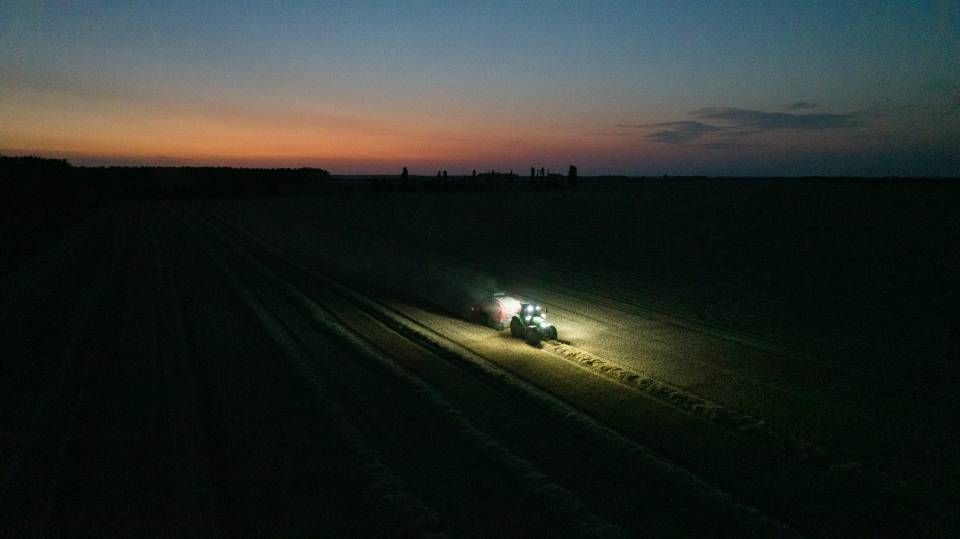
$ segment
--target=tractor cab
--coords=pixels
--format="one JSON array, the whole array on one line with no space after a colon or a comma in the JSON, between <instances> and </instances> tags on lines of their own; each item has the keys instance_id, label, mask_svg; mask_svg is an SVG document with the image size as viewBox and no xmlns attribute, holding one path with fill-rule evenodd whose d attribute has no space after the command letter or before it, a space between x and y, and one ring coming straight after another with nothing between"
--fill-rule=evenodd
<instances>
[{"instance_id":1,"label":"tractor cab","mask_svg":"<svg viewBox=\"0 0 960 539\"><path fill-rule=\"evenodd\" d=\"M523 321L529 324L533 322L534 318L541 317L544 312L543 308L539 305L529 304L522 304L520 313L523 318Z\"/></svg>"}]
</instances>

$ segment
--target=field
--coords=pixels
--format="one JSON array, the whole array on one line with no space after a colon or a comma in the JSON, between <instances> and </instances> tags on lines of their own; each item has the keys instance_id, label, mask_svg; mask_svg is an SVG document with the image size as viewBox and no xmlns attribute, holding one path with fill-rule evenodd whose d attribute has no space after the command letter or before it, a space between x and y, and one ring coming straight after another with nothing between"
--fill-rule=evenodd
<instances>
[{"instance_id":1,"label":"field","mask_svg":"<svg viewBox=\"0 0 960 539\"><path fill-rule=\"evenodd\" d=\"M544 191L406 192L342 189L313 194L186 200L112 199L58 215L40 208L10 208L4 224L0 398L0 531L5 535L98 535L533 536L748 535L771 536L953 535L960 529L960 430L956 425L960 376L960 286L955 276L960 268L960 189L951 182L667 179L605 182L583 179L574 187ZM465 319L463 306L494 289L534 298L547 307L560 336L537 347Z\"/></svg>"}]
</instances>

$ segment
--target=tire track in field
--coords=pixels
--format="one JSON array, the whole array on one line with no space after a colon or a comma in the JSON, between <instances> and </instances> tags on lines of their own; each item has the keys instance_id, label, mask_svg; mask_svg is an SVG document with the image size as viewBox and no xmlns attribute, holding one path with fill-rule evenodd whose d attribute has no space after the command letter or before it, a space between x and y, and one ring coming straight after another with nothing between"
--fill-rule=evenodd
<instances>
[{"instance_id":1,"label":"tire track in field","mask_svg":"<svg viewBox=\"0 0 960 539\"><path fill-rule=\"evenodd\" d=\"M304 363L304 352L291 340L279 319L262 305L262 281L251 286L242 279L246 265L207 237L206 226L196 224L183 210L169 226L181 253L178 262L181 282L190 277L201 291L193 294L186 317L190 325L188 334L202 359L199 371L205 395L202 412L208 419L216 462L214 473L219 489L216 522L226 535L260 534L286 536L379 537L388 529L398 535L431 535L436 529L434 513L411 494L348 417L363 406L347 406L318 370ZM310 351L335 361L342 355L328 346Z\"/></svg>"},{"instance_id":2,"label":"tire track in field","mask_svg":"<svg viewBox=\"0 0 960 539\"><path fill-rule=\"evenodd\" d=\"M786 346L775 340L770 340L769 335L750 331L749 327L732 327L706 316L705 311L711 304L700 299L679 293L666 293L661 289L629 282L614 281L606 276L559 265L552 261L539 274L540 278L550 280L555 284L568 288L573 279L562 279L558 274L566 274L591 282L599 282L603 285L586 290L594 302L599 298L617 305L646 313L656 313L659 322L697 331L732 342L795 357L807 361L816 361L816 357L793 346ZM492 264L490 259L473 251L473 255L446 247L426 243L404 236L387 235L377 230L325 217L321 218L311 215L309 219L375 236L389 242L413 246L455 260L482 267L498 267L499 272L516 280L525 281L524 276L505 267ZM630 297L635 297L639 291L642 297L661 298L657 304L629 302L622 299L624 295L616 296L602 293L597 290L612 290L622 287L631 291ZM520 260L527 254L510 246L497 244L497 250L502 258ZM306 217L283 209L275 205L268 208L276 213L292 215L302 219ZM812 331L800 339L794 337L791 341L804 342L816 337L816 332ZM541 261L534 261L536 265L546 265ZM672 308L668 311L664 305L668 305ZM684 307L678 310L679 304ZM511 253L503 256L503 252Z\"/></svg>"},{"instance_id":3,"label":"tire track in field","mask_svg":"<svg viewBox=\"0 0 960 539\"><path fill-rule=\"evenodd\" d=\"M861 488L867 488L867 486L865 485L861 485ZM903 516L902 513L901 516Z\"/></svg>"},{"instance_id":4,"label":"tire track in field","mask_svg":"<svg viewBox=\"0 0 960 539\"><path fill-rule=\"evenodd\" d=\"M208 415L204 409L203 396L207 388L203 385L194 345L188 340L182 295L176 276L177 266L171 253L176 247L169 232L171 215L162 215L171 211L167 208L155 205L147 219L151 249L156 270L154 275L158 301L155 308L158 314L157 327L161 369L163 373L164 401L163 440L165 444L166 467L179 471L168 476L170 496L174 501L178 535L201 533L205 535L218 535L223 533L215 515L221 514L222 496L217 485L214 462L223 460L223 454L214 454Z\"/></svg>"},{"instance_id":5,"label":"tire track in field","mask_svg":"<svg viewBox=\"0 0 960 539\"><path fill-rule=\"evenodd\" d=\"M52 239L49 244L39 245L40 250L31 256L26 257L13 267L7 268L0 274L0 307L4 307L10 298L6 297L12 289L27 290L31 288L25 283L34 283L38 277L43 274L42 269L61 264L68 255L75 255L82 246L90 246L94 231L102 230L105 225L109 212L100 207L92 211L90 215L81 216L76 222L63 225L66 229L63 233ZM35 237L30 237L34 242L43 240Z\"/></svg>"},{"instance_id":6,"label":"tire track in field","mask_svg":"<svg viewBox=\"0 0 960 539\"><path fill-rule=\"evenodd\" d=\"M898 463L895 468L887 467L887 456L873 458L870 453L864 453L855 443L862 439L861 435L851 434L847 429L828 428L826 439L835 442L824 442L824 428L834 424L813 422L803 432L797 434L798 439L821 440L815 443L821 447L836 446L839 441L839 446L830 450L831 454L837 455L841 461L832 465L838 473L873 476L879 478L890 473L904 477L911 477L914 473L908 469L912 466L908 463ZM874 423L881 421L874 416L879 403L864 403L858 394L844 395L846 404L836 403L834 397L826 393L821 393L823 388L822 383L823 376L816 377L817 385L803 388L795 388L786 381L791 378L769 379L759 379L754 376L748 376L743 367L733 370L694 358L683 357L683 361L692 361L713 372L728 374L745 383L756 386L767 387L778 393L788 396L788 400L792 402L798 399L806 403L806 409L817 409L822 407L819 399L814 399L815 394L821 394L829 400L835 409L839 404L839 411L848 416L845 422L861 423L865 422ZM355 229L395 245L413 245L400 242L377 232L372 232L347 225L347 228ZM561 290L538 282L534 288L527 280L526 288L548 289L555 293L571 297L571 291L565 288ZM928 420L932 417L947 417L949 412L937 409L922 416ZM456 263L458 259L442 252L427 248L431 252ZM794 416L791 422L809 423L806 414ZM572 294L581 301L588 301L580 291ZM824 370L822 365L814 364L804 368L808 370L812 368ZM581 316L592 317L581 309L575 313ZM828 373L835 384L839 384L834 373ZM799 364L787 365L792 370L799 368ZM862 465L862 461L869 461L868 470ZM787 430L791 430L791 425L783 425ZM849 454L850 458L839 457L844 454ZM878 424L885 427L887 423L882 421ZM847 384L853 392L854 384ZM851 462L856 464L853 467L846 464ZM877 400L880 396L874 395L872 399ZM893 386L886 386L888 390L893 390ZM612 323L605 319L603 323ZM903 442L915 443L909 440ZM884 437L873 436L878 439ZM900 395L893 396L899 399ZM878 432L882 429L873 429ZM885 467L881 471L880 466ZM918 439L917 443L923 441Z\"/></svg>"},{"instance_id":7,"label":"tire track in field","mask_svg":"<svg viewBox=\"0 0 960 539\"><path fill-rule=\"evenodd\" d=\"M512 280L519 289L547 291L568 298L575 298L575 303L583 302L593 308L600 304L609 309L644 318L650 313L656 313L658 322L684 330L688 330L753 348L769 350L772 345L776 353L789 357L799 352L792 348L786 348L770 343L764 345L725 331L718 334L708 325L700 324L697 317L684 317L675 313L646 307L605 294L570 286L568 282L559 284L558 279L550 279L554 284L545 284L542 278L549 278L549 274L543 275L537 281L533 281L520 274L500 265L490 265L488 261L478 257L464 258L465 254L446 249L413 242L407 239L398 239L378 231L335 221L322 221L329 224L355 231L388 243L409 252L411 248L429 253L460 267L498 267L498 271ZM685 361L694 361L708 369L735 372L740 379L772 388L778 391L796 393L793 389L776 379L762 380L748 374L744 367L735 371L704 361L684 357ZM615 316L600 318L589 314L589 308L570 312L578 316L607 325L617 325ZM663 296L663 292L653 291L653 293Z\"/></svg>"},{"instance_id":8,"label":"tire track in field","mask_svg":"<svg viewBox=\"0 0 960 539\"><path fill-rule=\"evenodd\" d=\"M599 302L612 309L639 315L654 313L659 322L694 331L733 343L765 351L833 371L839 371L852 378L859 380L868 379L895 392L906 389L920 395L931 394L955 404L960 404L960 398L932 387L920 386L904 387L893 383L870 367L856 368L819 358L834 347L822 346L814 352L797 347L797 343L819 341L818 330L808 330L803 336L770 340L768 333L780 331L774 324L764 333L751 331L749 326L735 327L710 320L704 313L709 303L667 293L655 288L620 282L613 283L609 277L551 264L548 271L542 272L535 283L506 266L491 264L491 260L475 253L471 257L467 252L455 251L447 246L430 245L410 238L393 236L352 223L310 216L312 220L352 230L396 244L421 249L469 266L497 267L499 272L517 282L566 294L573 292L593 306ZM658 297L664 299L655 305L624 300L623 296L636 297ZM570 285L578 280L587 282L602 281L604 286L585 289ZM618 296L600 292L624 287L632 293ZM268 209L277 214L301 216L273 205ZM572 275L575 279L561 279L556 273ZM675 308L678 297L685 308L679 311ZM500 251L511 251L509 244L498 247ZM511 258L520 259L523 253L516 253ZM551 285L545 285L544 280L550 281ZM667 311L664 305L673 307Z\"/></svg>"},{"instance_id":9,"label":"tire track in field","mask_svg":"<svg viewBox=\"0 0 960 539\"><path fill-rule=\"evenodd\" d=\"M874 488L879 492L885 492L884 497L888 496L890 490L896 490L901 493L894 497L901 497L901 503L912 505L916 503L902 499L902 495L911 498L918 495L911 486L904 490L898 480L891 478L880 471L864 467L860 464L849 465L850 460L841 453L829 453L820 456L814 447L812 458L808 451L794 449L810 443L802 439L788 440L793 436L786 432L780 438L781 442L785 440L788 448L795 448L791 451L786 451L802 462L814 462L828 473L844 481L859 485L861 489L867 490ZM653 394L659 393L659 398L687 410L698 408L708 415L713 415L713 411L706 407L700 407L701 399L695 398L688 400L689 394L676 393L667 388L652 386ZM731 424L736 422L720 421L730 427L735 428L741 426L747 426L747 433L740 431L739 435L744 435L763 438L768 428L752 429L749 419L742 424ZM604 365L599 368L603 370L608 368ZM926 496L920 495L921 499Z\"/></svg>"},{"instance_id":10,"label":"tire track in field","mask_svg":"<svg viewBox=\"0 0 960 539\"><path fill-rule=\"evenodd\" d=\"M71 273L96 276L75 291L73 309L57 313L68 317L57 329L65 332L63 341L56 338L61 335L51 332L47 345L56 349L47 357L33 357L21 348L16 348L4 358L12 368L28 369L16 378L35 393L28 395L22 386L4 396L19 395L18 402L12 402L6 411L14 410L24 424L13 427L19 430L12 438L16 444L8 455L0 500L9 530L21 533L42 534L53 527L53 507L58 493L59 469L68 445L67 432L81 389L81 379L90 369L92 359L108 345L111 333L97 324L113 317L107 311L118 294L108 285L115 277L121 256L129 240L121 226L119 234L105 234L110 240L106 255L97 257L92 266L85 260L73 261ZM33 284L22 289L27 295L17 299L30 305L32 295L43 289L51 274L63 268L46 268L22 276ZM73 256L81 256L92 246L92 229L69 236L75 241L65 242ZM7 303L4 314L30 312L27 316L49 313L50 309L38 311ZM97 224L105 229L108 223L119 221L119 215L98 216ZM4 339L4 345L22 346L24 335ZM66 254L49 251L45 255L51 262L62 260ZM13 325L5 321L4 328Z\"/></svg>"},{"instance_id":11,"label":"tire track in field","mask_svg":"<svg viewBox=\"0 0 960 539\"><path fill-rule=\"evenodd\" d=\"M312 395L329 422L337 429L335 437L347 445L352 456L351 463L363 475L363 487L381 510L387 513L390 517L380 518L398 532L406 534L412 533L416 534L440 531L438 514L411 491L406 483L383 459L380 453L369 444L359 428L346 418L351 415L342 404L330 396L334 391L328 387L329 382L311 357L315 352L280 318L236 275L237 265L228 263L222 252L218 252L209 240L205 240L211 256L233 290L262 325L261 329L276 343L278 350L297 372L312 388Z\"/></svg>"},{"instance_id":12,"label":"tire track in field","mask_svg":"<svg viewBox=\"0 0 960 539\"><path fill-rule=\"evenodd\" d=\"M572 410L567 406L518 380L513 376L497 370L482 360L468 359L457 354L429 339L425 341L422 334L405 330L406 326L384 316L366 300L353 298L354 303L367 305L363 310L393 330L397 331L458 366L502 388L506 385L508 394L523 401L531 400L539 407L554 410L551 416L582 432L582 438L604 440L595 442L610 447L618 447L616 451L625 463L632 463L645 474L654 477L669 490L679 488L679 492L673 496L688 498L692 496L697 500L696 505L705 509L711 515L725 515L720 519L728 519L737 514L742 522L753 522L752 526L772 526L769 522L749 510L743 513L731 509L738 506L725 495L686 472L665 464L646 450L637 446ZM322 278L327 285L341 290L341 285ZM352 296L356 293L344 288L342 293ZM314 280L322 277L308 272ZM771 529L779 529L775 525Z\"/></svg>"},{"instance_id":13,"label":"tire track in field","mask_svg":"<svg viewBox=\"0 0 960 539\"><path fill-rule=\"evenodd\" d=\"M796 395L796 391L784 382L776 379L761 379L750 375L742 368L734 370L695 358L682 357L677 359L693 362L703 368L726 375L734 376L740 380L756 387L765 387L780 393ZM608 317L600 318L590 314L590 309L584 308L573 311L559 307L558 305L572 303L566 300L559 303L550 302L546 304L552 307L555 311L559 308L561 312L567 312L579 318L584 318L606 326L614 326L626 331L634 331L632 327L618 323L615 319ZM576 305L580 301L586 301L590 299L580 295L573 296L568 290L551 287L545 287L538 283L535 287L526 281L525 287L529 289L538 290L548 289L553 293L565 298L572 297L577 297ZM440 253L436 255L443 259L462 266L462 261L445 254ZM376 233L369 234L379 237L384 241L399 245L396 241ZM543 296L546 294L541 293L533 295ZM656 342L658 337L652 337Z\"/></svg>"},{"instance_id":14,"label":"tire track in field","mask_svg":"<svg viewBox=\"0 0 960 539\"><path fill-rule=\"evenodd\" d=\"M116 278L103 286L115 299L105 304L116 324L98 324L94 334L99 350L80 354L87 370L74 381L80 389L68 420L56 474L58 484L51 502L50 529L69 535L94 528L106 534L135 535L151 530L160 535L194 532L192 509L182 506L187 500L167 495L177 478L190 475L181 467L168 465L170 433L165 427L171 402L166 393L172 381L164 374L158 306L162 303L156 283L156 255L149 224L153 220L142 204L130 204L117 209L123 217L117 228L127 239L118 267ZM187 490L184 494L188 498L194 491Z\"/></svg>"},{"instance_id":15,"label":"tire track in field","mask_svg":"<svg viewBox=\"0 0 960 539\"><path fill-rule=\"evenodd\" d=\"M289 324L309 334L310 326L304 327L304 320L313 319L313 323L359 352L365 360L374 362L376 370L384 373L397 384L416 397L431 415L436 415L443 429L466 446L462 450L481 456L481 461L487 461L497 468L507 481L521 487L524 498L529 498L540 511L547 511L558 524L585 536L619 536L620 532L616 528L590 512L574 494L557 484L547 475L538 470L534 464L518 456L487 433L477 428L458 406L454 405L433 386L385 356L376 347L382 346L383 339L390 339L391 332L377 331L375 322L371 319L363 320L366 315L350 315L351 308L341 302L340 306L328 312L326 303L322 306L313 302L287 281L278 276L250 254L242 254L249 265L259 267L258 272L284 290L287 297L301 313L291 317ZM222 235L223 241L230 242L235 253L245 253L245 247ZM401 338L388 347L396 355L398 348L410 345ZM327 301L337 301L333 297L326 297ZM537 513L535 509L527 518Z\"/></svg>"}]
</instances>

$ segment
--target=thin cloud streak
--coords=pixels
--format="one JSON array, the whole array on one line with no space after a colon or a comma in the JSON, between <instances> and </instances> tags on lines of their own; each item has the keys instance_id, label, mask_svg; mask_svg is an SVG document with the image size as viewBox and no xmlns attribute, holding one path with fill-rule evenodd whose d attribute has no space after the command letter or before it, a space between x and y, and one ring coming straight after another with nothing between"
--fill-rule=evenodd
<instances>
[{"instance_id":1,"label":"thin cloud streak","mask_svg":"<svg viewBox=\"0 0 960 539\"><path fill-rule=\"evenodd\" d=\"M748 149L760 147L760 145L742 143L734 141L719 141L715 142L706 142L698 144L697 147L708 150L718 150L722 151Z\"/></svg>"},{"instance_id":2,"label":"thin cloud streak","mask_svg":"<svg viewBox=\"0 0 960 539\"><path fill-rule=\"evenodd\" d=\"M767 112L755 110L732 108L714 108L710 107L692 111L691 115L706 119L727 121L736 127L754 128L764 130L809 130L832 129L856 127L861 123L855 114L832 114L824 113L802 114L795 114L780 112Z\"/></svg>"},{"instance_id":3,"label":"thin cloud streak","mask_svg":"<svg viewBox=\"0 0 960 539\"><path fill-rule=\"evenodd\" d=\"M818 108L819 104L813 102L801 101L796 101L788 106L785 110L806 110Z\"/></svg>"},{"instance_id":4,"label":"thin cloud streak","mask_svg":"<svg viewBox=\"0 0 960 539\"><path fill-rule=\"evenodd\" d=\"M691 142L700 138L706 134L723 131L723 127L716 126L697 121L673 121L669 122L664 122L645 124L617 124L618 128L648 129L651 128L665 128L646 135L645 138L664 143L671 144L683 144Z\"/></svg>"},{"instance_id":5,"label":"thin cloud streak","mask_svg":"<svg viewBox=\"0 0 960 539\"><path fill-rule=\"evenodd\" d=\"M746 137L776 131L806 131L848 129L862 126L862 115L858 113L801 113L774 112L728 107L709 107L690 111L690 115L700 119L637 124L616 124L619 129L655 130L644 134L644 138L659 143L684 146L691 145L711 150L738 149L758 146L730 139L742 139ZM816 107L816 104L798 101L791 107L808 108ZM703 138L714 138L694 145Z\"/></svg>"},{"instance_id":6,"label":"thin cloud streak","mask_svg":"<svg viewBox=\"0 0 960 539\"><path fill-rule=\"evenodd\" d=\"M671 129L656 131L647 135L646 138L659 142L674 144L682 144L694 141L704 136L705 134L718 132L723 130L723 128L695 121L688 122L672 122Z\"/></svg>"}]
</instances>

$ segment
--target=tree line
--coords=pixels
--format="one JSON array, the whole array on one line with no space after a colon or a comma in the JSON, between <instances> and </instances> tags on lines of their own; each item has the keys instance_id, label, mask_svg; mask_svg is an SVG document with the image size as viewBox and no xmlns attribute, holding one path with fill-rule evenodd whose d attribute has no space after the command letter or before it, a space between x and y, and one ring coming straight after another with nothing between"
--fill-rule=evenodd
<instances>
[{"instance_id":1,"label":"tree line","mask_svg":"<svg viewBox=\"0 0 960 539\"><path fill-rule=\"evenodd\" d=\"M52 159L33 156L0 156L0 198L6 206L45 204L54 204L79 198L170 198L174 199L261 196L309 192L328 180L330 175L327 170L316 168L279 169L244 169L225 167L75 167L64 159Z\"/></svg>"}]
</instances>

